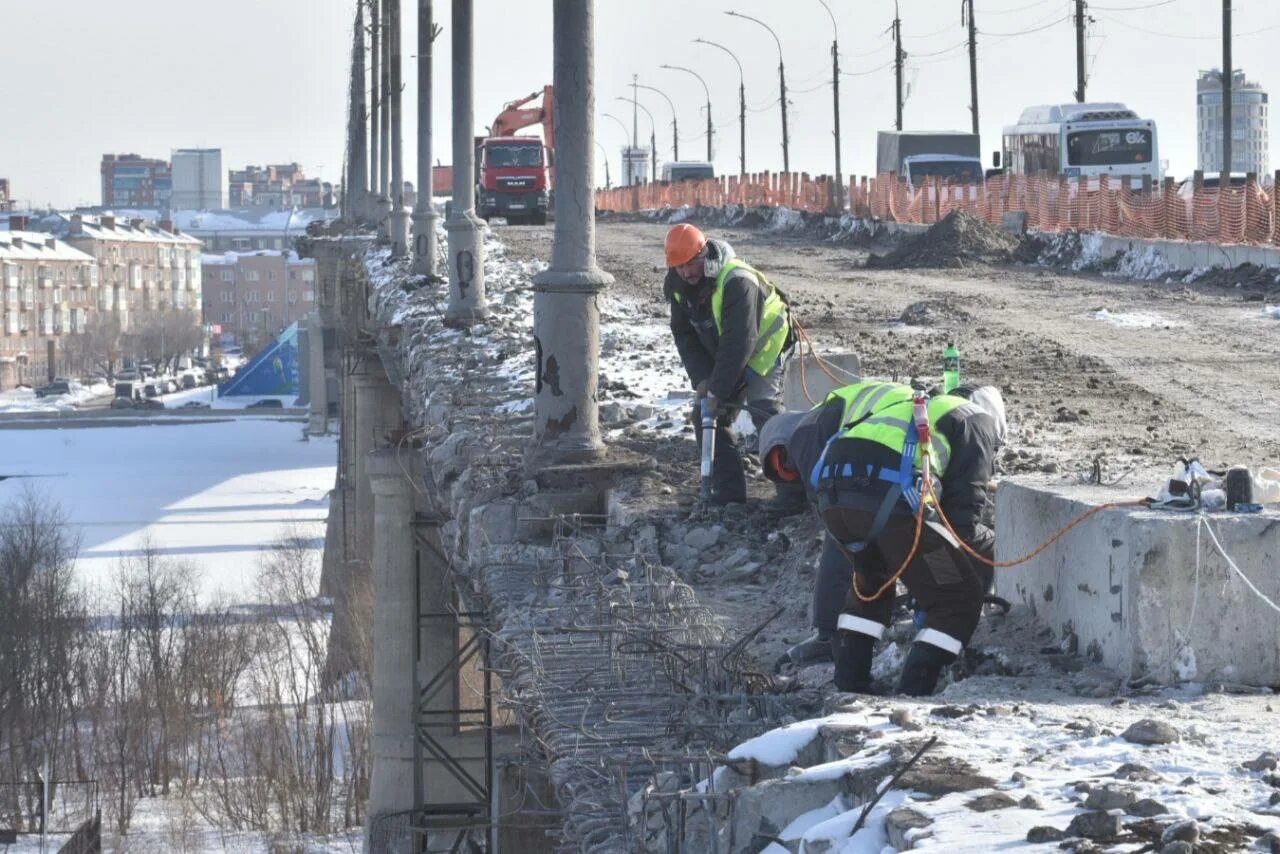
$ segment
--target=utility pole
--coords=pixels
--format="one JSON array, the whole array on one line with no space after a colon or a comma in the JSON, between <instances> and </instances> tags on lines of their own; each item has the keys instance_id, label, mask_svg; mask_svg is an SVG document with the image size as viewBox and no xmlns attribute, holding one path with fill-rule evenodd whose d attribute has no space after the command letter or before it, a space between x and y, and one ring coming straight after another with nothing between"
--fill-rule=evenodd
<instances>
[{"instance_id":1,"label":"utility pole","mask_svg":"<svg viewBox=\"0 0 1280 854\"><path fill-rule=\"evenodd\" d=\"M381 99L380 71L381 51L380 41L381 35L381 25L379 0L370 0L370 50L371 64L369 150L369 197L367 211L370 219L376 219L377 201L380 190L380 149L379 130Z\"/></svg>"},{"instance_id":2,"label":"utility pole","mask_svg":"<svg viewBox=\"0 0 1280 854\"><path fill-rule=\"evenodd\" d=\"M557 212L549 267L534 277L533 335L537 360L534 405L534 443L529 456L540 464L578 462L599 458L605 452L599 425L597 394L600 340L599 317L601 294L614 278L599 268L595 258L593 155L594 133L594 56L595 34L594 0L554 0L553 9L553 84L557 99Z\"/></svg>"},{"instance_id":3,"label":"utility pole","mask_svg":"<svg viewBox=\"0 0 1280 854\"><path fill-rule=\"evenodd\" d=\"M379 198L380 208L378 220L387 214L390 201L390 73L390 4L395 0L383 0L381 7L381 38L380 103L380 139Z\"/></svg>"},{"instance_id":4,"label":"utility pole","mask_svg":"<svg viewBox=\"0 0 1280 854\"><path fill-rule=\"evenodd\" d=\"M1222 95L1223 107L1223 153L1222 170L1219 185L1219 198L1225 198L1225 192L1230 186L1230 177L1232 169L1232 133L1233 129L1232 114L1232 85L1233 81L1232 42L1232 0L1223 0L1222 38L1223 42Z\"/></svg>"},{"instance_id":5,"label":"utility pole","mask_svg":"<svg viewBox=\"0 0 1280 854\"><path fill-rule=\"evenodd\" d=\"M895 128L900 132L903 128L903 66L905 58L905 54L902 48L901 33L901 21L897 2L895 2L895 17L893 23L895 50L895 76L896 110Z\"/></svg>"},{"instance_id":6,"label":"utility pole","mask_svg":"<svg viewBox=\"0 0 1280 854\"><path fill-rule=\"evenodd\" d=\"M404 201L402 80L402 38L401 15L402 0L390 0L392 66L390 70L392 127L392 181L391 196L393 207L388 226L393 258L402 258L408 256L410 235L410 216Z\"/></svg>"},{"instance_id":7,"label":"utility pole","mask_svg":"<svg viewBox=\"0 0 1280 854\"><path fill-rule=\"evenodd\" d=\"M727 15L743 18L754 22L765 28L773 37L777 46L779 61L780 97L784 172L789 172L789 140L787 118L787 103L784 62L780 40L777 35L769 26L759 19L734 11L726 11Z\"/></svg>"},{"instance_id":8,"label":"utility pole","mask_svg":"<svg viewBox=\"0 0 1280 854\"><path fill-rule=\"evenodd\" d=\"M832 69L834 142L835 148L835 193L833 201L837 212L843 211L844 204L843 197L843 181L841 165L841 147L839 81L838 34L836 19L829 6L825 0L820 0L831 19L833 27L833 39L831 47Z\"/></svg>"},{"instance_id":9,"label":"utility pole","mask_svg":"<svg viewBox=\"0 0 1280 854\"><path fill-rule=\"evenodd\" d=\"M740 155L740 175L746 175L745 160L745 119L746 113L745 90L745 80L741 63L736 55L726 47L718 43L696 37L695 42L712 46L722 50L730 56L738 67L740 80L739 95Z\"/></svg>"},{"instance_id":10,"label":"utility pole","mask_svg":"<svg viewBox=\"0 0 1280 854\"><path fill-rule=\"evenodd\" d=\"M445 321L451 325L465 325L488 316L485 282L485 252L482 223L475 214L475 150L473 137L474 117L473 99L474 67L473 0L452 0L451 37L452 61L452 122L453 192L450 213L445 225L448 236L449 268L449 300Z\"/></svg>"},{"instance_id":11,"label":"utility pole","mask_svg":"<svg viewBox=\"0 0 1280 854\"><path fill-rule=\"evenodd\" d=\"M433 206L434 186L432 164L433 153L432 120L433 96L433 44L441 30L433 21L432 0L418 0L418 131L417 166L418 196L413 215L413 272L432 278L436 277L436 219Z\"/></svg>"},{"instance_id":12,"label":"utility pole","mask_svg":"<svg viewBox=\"0 0 1280 854\"><path fill-rule=\"evenodd\" d=\"M638 75L633 74L633 97L632 95L633 111L632 142L633 148L638 146L638 134L637 130L638 120L638 95L637 91L638 85Z\"/></svg>"},{"instance_id":13,"label":"utility pole","mask_svg":"<svg viewBox=\"0 0 1280 854\"><path fill-rule=\"evenodd\" d=\"M979 133L979 111L977 69L976 34L976 24L974 14L974 0L966 0L966 4L969 44L972 132L976 137Z\"/></svg>"},{"instance_id":14,"label":"utility pole","mask_svg":"<svg viewBox=\"0 0 1280 854\"><path fill-rule=\"evenodd\" d=\"M363 4L358 7L354 26L351 74L351 100L348 150L347 184L344 199L345 215L352 221L362 220L367 212L368 170L365 129L366 118L364 84L364 45Z\"/></svg>"},{"instance_id":15,"label":"utility pole","mask_svg":"<svg viewBox=\"0 0 1280 854\"><path fill-rule=\"evenodd\" d=\"M661 96L667 101L672 112L673 152L673 160L679 161L678 137L678 125L675 107L672 101L663 90L649 85L641 84L637 84L639 88L643 88L655 92Z\"/></svg>"},{"instance_id":16,"label":"utility pole","mask_svg":"<svg viewBox=\"0 0 1280 854\"><path fill-rule=\"evenodd\" d=\"M1086 17L1085 13L1086 5L1085 0L1075 0L1076 45L1077 79L1076 99L1078 103L1082 103L1086 100L1085 39Z\"/></svg>"}]
</instances>

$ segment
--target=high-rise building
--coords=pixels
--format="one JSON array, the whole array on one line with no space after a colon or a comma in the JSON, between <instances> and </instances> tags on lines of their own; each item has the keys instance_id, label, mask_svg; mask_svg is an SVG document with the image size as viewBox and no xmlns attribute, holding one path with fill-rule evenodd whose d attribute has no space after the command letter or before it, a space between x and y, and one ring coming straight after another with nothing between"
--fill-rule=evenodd
<instances>
[{"instance_id":1,"label":"high-rise building","mask_svg":"<svg viewBox=\"0 0 1280 854\"><path fill-rule=\"evenodd\" d=\"M136 154L104 154L100 165L102 197L102 205L107 208L143 208L165 210L169 208L172 186L171 169L168 161L151 158L143 158Z\"/></svg>"},{"instance_id":2,"label":"high-rise building","mask_svg":"<svg viewBox=\"0 0 1280 854\"><path fill-rule=\"evenodd\" d=\"M1232 72L1232 155L1231 172L1256 173L1260 178L1269 172L1268 92L1257 83L1247 80L1243 71L1237 69ZM1217 68L1201 72L1197 82L1197 135L1198 169L1208 173L1219 173L1223 165L1223 130L1222 71Z\"/></svg>"},{"instance_id":3,"label":"high-rise building","mask_svg":"<svg viewBox=\"0 0 1280 854\"><path fill-rule=\"evenodd\" d=\"M9 212L13 210L13 201L11 197L9 182L7 178L0 178L0 212Z\"/></svg>"},{"instance_id":4,"label":"high-rise building","mask_svg":"<svg viewBox=\"0 0 1280 854\"><path fill-rule=\"evenodd\" d=\"M178 149L173 152L173 183L172 206L173 210L218 210L225 208L225 174L222 168L222 153L220 149Z\"/></svg>"}]
</instances>

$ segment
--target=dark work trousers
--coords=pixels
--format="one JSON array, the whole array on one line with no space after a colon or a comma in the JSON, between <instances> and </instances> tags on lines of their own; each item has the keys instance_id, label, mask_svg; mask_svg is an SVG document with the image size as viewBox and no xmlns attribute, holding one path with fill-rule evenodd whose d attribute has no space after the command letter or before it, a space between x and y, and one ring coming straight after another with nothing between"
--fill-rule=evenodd
<instances>
[{"instance_id":1,"label":"dark work trousers","mask_svg":"<svg viewBox=\"0 0 1280 854\"><path fill-rule=\"evenodd\" d=\"M927 617L923 628L933 629L967 644L979 622L984 598L993 578L993 569L953 547L947 540L926 525L918 550L901 579ZM813 620L816 629L834 631L840 612L838 603L844 603L843 612L888 626L891 621L894 602L892 587L874 602L862 602L853 591L850 562L833 538L846 542L858 540L869 529L875 514L865 510L835 506L826 508L823 515L828 530L814 591ZM871 595L898 569L910 551L915 531L915 517L893 516L877 540L852 556L858 571L859 588L864 595Z\"/></svg>"},{"instance_id":2,"label":"dark work trousers","mask_svg":"<svg viewBox=\"0 0 1280 854\"><path fill-rule=\"evenodd\" d=\"M780 358L773 370L763 376L747 368L742 384L732 400L721 403L716 420L712 476L713 501L718 504L746 502L746 479L740 442L732 429L732 425L741 410L745 407L757 433L770 418L782 411L781 388L783 371ZM696 400L693 407L693 420L697 445L700 455L702 442L700 403Z\"/></svg>"}]
</instances>

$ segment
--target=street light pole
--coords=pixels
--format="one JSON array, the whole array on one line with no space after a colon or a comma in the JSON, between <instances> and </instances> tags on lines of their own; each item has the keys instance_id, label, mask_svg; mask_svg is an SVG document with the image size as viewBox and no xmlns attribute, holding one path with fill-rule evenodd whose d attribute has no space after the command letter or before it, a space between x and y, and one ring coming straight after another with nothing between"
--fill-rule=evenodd
<instances>
[{"instance_id":1,"label":"street light pole","mask_svg":"<svg viewBox=\"0 0 1280 854\"><path fill-rule=\"evenodd\" d=\"M651 123L651 165L652 173L650 177L650 181L656 180L657 171L656 162L656 122L650 110L634 98L628 98L624 96L618 96L620 100L629 101L633 104L633 109L636 108L645 112L650 119Z\"/></svg>"},{"instance_id":2,"label":"street light pole","mask_svg":"<svg viewBox=\"0 0 1280 854\"><path fill-rule=\"evenodd\" d=\"M686 67L670 65L662 65L661 68L682 71L692 75L702 84L706 98L706 158L708 162L712 162L712 139L713 131L710 94L709 89L704 79L696 72Z\"/></svg>"},{"instance_id":3,"label":"street light pole","mask_svg":"<svg viewBox=\"0 0 1280 854\"><path fill-rule=\"evenodd\" d=\"M608 158L607 151L601 143L597 140L595 143L596 147L599 148L602 155L605 168L606 190L611 190L611 181Z\"/></svg>"},{"instance_id":4,"label":"street light pole","mask_svg":"<svg viewBox=\"0 0 1280 854\"><path fill-rule=\"evenodd\" d=\"M745 160L745 117L746 113L745 90L745 80L741 63L737 56L729 49L721 44L700 38L696 38L693 42L709 45L728 53L738 67L740 79L739 95L740 153L740 175L746 175Z\"/></svg>"},{"instance_id":5,"label":"street light pole","mask_svg":"<svg viewBox=\"0 0 1280 854\"><path fill-rule=\"evenodd\" d=\"M673 160L679 161L678 140L678 126L676 112L673 101L663 91L653 86L642 84L635 84L639 88L643 88L657 93L663 97L668 103L672 112L673 144Z\"/></svg>"},{"instance_id":6,"label":"street light pole","mask_svg":"<svg viewBox=\"0 0 1280 854\"><path fill-rule=\"evenodd\" d=\"M834 201L837 212L842 211L844 206L843 195L843 182L841 164L841 143L840 120L838 38L838 31L836 19L826 0L819 0L831 19L833 30L833 39L831 47L832 65L832 82L833 88L835 164L835 194Z\"/></svg>"},{"instance_id":7,"label":"street light pole","mask_svg":"<svg viewBox=\"0 0 1280 854\"><path fill-rule=\"evenodd\" d=\"M785 73L781 44L780 40L777 35L769 26L759 19L734 11L727 11L725 14L755 22L766 29L774 39L777 46L779 61L780 96L782 131L782 142L784 166L784 172L789 172L789 143L787 121L787 103Z\"/></svg>"},{"instance_id":8,"label":"street light pole","mask_svg":"<svg viewBox=\"0 0 1280 854\"><path fill-rule=\"evenodd\" d=\"M623 159L625 185L629 186L633 183L633 179L630 158L628 153ZM601 116L612 120L618 123L623 132L625 141L629 136L625 123L617 117L611 114L602 112ZM628 147L624 143L624 150Z\"/></svg>"}]
</instances>

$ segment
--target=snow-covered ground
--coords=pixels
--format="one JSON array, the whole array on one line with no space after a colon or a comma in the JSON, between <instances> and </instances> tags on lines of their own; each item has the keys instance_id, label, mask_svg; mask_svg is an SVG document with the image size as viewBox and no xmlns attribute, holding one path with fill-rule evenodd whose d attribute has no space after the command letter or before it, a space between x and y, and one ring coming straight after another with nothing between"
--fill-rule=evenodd
<instances>
[{"instance_id":1,"label":"snow-covered ground","mask_svg":"<svg viewBox=\"0 0 1280 854\"><path fill-rule=\"evenodd\" d=\"M259 553L291 527L311 539L317 552L322 548L329 492L335 480L336 440L328 437L304 441L299 423L266 419L228 419L210 423L184 424L176 420L142 426L77 429L21 429L3 433L3 474L41 475L0 481L0 504L11 499L28 483L59 502L82 537L78 571L90 586L110 581L122 557L136 555L145 537L165 556L188 561L199 574L199 588L206 599L221 590L236 602L251 601Z\"/></svg>"},{"instance_id":2,"label":"snow-covered ground","mask_svg":"<svg viewBox=\"0 0 1280 854\"><path fill-rule=\"evenodd\" d=\"M785 822L777 837L793 846L789 849L775 843L763 849L771 854L800 850L874 854L902 845L951 852L984 852L1002 850L1055 851L1062 836L1029 844L1032 827L1065 831L1078 815L1102 813L1092 821L1139 835L1158 827L1194 819L1199 836L1224 845L1211 850L1243 850L1266 830L1280 830L1280 811L1268 773L1275 765L1276 711L1274 698L1203 694L1196 685L1127 699L1082 700L1030 683L1011 696L1007 681L975 677L926 700L864 698L827 717L799 722L752 739L729 752L730 760L753 760L784 783L775 783L771 819ZM890 778L931 735L940 740L926 752L917 772L888 789ZM848 797L852 791L885 791L860 830L851 832L864 810L863 799ZM890 813L905 806L921 816L910 823L898 812L896 839L889 834ZM716 784L726 784L734 775L725 768L716 774ZM1136 842L1106 850L1149 850ZM835 781L830 793L816 783Z\"/></svg>"},{"instance_id":3,"label":"snow-covered ground","mask_svg":"<svg viewBox=\"0 0 1280 854\"><path fill-rule=\"evenodd\" d=\"M73 386L70 394L38 398L32 388L23 388L0 392L0 413L51 412L61 412L72 411L77 407L95 398L109 395L113 392L111 386L105 382L87 386L78 383Z\"/></svg>"}]
</instances>

